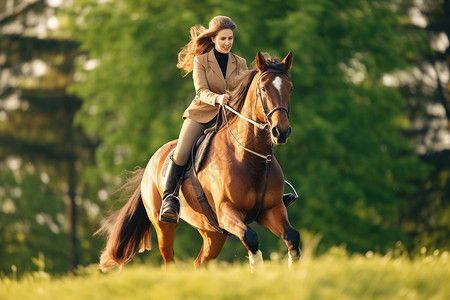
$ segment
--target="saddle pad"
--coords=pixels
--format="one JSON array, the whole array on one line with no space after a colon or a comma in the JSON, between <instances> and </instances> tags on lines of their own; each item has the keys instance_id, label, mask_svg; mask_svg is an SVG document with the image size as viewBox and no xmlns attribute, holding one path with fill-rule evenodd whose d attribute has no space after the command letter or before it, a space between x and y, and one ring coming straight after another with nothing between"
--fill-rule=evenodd
<instances>
[{"instance_id":1,"label":"saddle pad","mask_svg":"<svg viewBox=\"0 0 450 300\"><path fill-rule=\"evenodd\" d=\"M197 140L194 144L191 153L191 158L187 164L184 175L183 182L188 178L190 178L190 173L189 171L192 166L192 159L193 157L196 172L200 171L203 167L203 161L206 156L211 142L216 132L215 130L209 130L207 129ZM161 171L164 178L166 175L167 169L170 157L172 156L175 150L174 148L169 154L166 158Z\"/></svg>"},{"instance_id":2,"label":"saddle pad","mask_svg":"<svg viewBox=\"0 0 450 300\"><path fill-rule=\"evenodd\" d=\"M193 150L193 155L191 155L191 160L193 159L196 173L197 172L201 170L203 166L203 162L208 152L210 144L216 133L216 131L214 130L205 130L204 134L203 134L199 137L194 145L192 152Z\"/></svg>"}]
</instances>

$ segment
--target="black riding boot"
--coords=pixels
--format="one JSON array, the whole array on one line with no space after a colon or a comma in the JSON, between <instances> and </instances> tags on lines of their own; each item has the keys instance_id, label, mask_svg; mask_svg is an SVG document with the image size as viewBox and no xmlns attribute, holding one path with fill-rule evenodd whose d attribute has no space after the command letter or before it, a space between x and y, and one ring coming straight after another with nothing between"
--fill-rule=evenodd
<instances>
[{"instance_id":1,"label":"black riding boot","mask_svg":"<svg viewBox=\"0 0 450 300\"><path fill-rule=\"evenodd\" d=\"M178 190L175 189L179 188L178 183L180 179L184 172L185 166L179 166L173 161L173 157L170 157L169 163L167 169L165 178L165 182L163 194L163 200L160 212L159 219L161 221L169 222L174 223L178 223L179 219L180 205L180 201L178 198Z\"/></svg>"}]
</instances>

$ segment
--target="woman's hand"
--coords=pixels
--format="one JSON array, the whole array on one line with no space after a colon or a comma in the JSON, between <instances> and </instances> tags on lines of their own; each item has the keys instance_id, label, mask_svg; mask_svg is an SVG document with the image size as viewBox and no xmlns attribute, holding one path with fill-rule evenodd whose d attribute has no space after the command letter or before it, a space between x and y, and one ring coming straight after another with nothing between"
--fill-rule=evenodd
<instances>
[{"instance_id":1,"label":"woman's hand","mask_svg":"<svg viewBox=\"0 0 450 300\"><path fill-rule=\"evenodd\" d=\"M217 102L218 104L222 106L227 105L230 99L231 98L229 94L223 94L219 96L218 95Z\"/></svg>"}]
</instances>

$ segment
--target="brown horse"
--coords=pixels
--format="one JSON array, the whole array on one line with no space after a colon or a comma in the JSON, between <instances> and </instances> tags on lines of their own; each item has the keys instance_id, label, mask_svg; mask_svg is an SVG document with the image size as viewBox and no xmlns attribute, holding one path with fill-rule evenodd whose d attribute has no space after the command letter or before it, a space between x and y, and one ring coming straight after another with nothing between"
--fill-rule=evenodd
<instances>
[{"instance_id":1,"label":"brown horse","mask_svg":"<svg viewBox=\"0 0 450 300\"><path fill-rule=\"evenodd\" d=\"M292 64L292 52L288 54L281 63L274 58L266 59L259 51L256 57L256 68L249 72L231 104L234 108L227 106L229 112L224 115L224 125L213 138L198 177L211 208L215 212L219 226L225 231L239 238L248 251L251 265L259 246L257 233L245 224L255 220L283 239L288 247L289 263L299 260L301 253L299 247L300 235L289 223L286 207L283 202L284 177L280 166L272 153L273 144L286 143L291 131L288 120L290 96L292 84L287 73ZM157 233L159 248L165 264L174 261L174 253L173 246L177 224L158 221L159 212L162 202L161 196L163 189L163 167L165 161L177 144L176 140L163 145L151 158L146 168L139 170L131 182L138 183L138 187L125 206L107 219L99 231L108 233L107 244L100 258L100 268L104 271L116 266L121 266L131 260L137 252L151 249L151 224ZM195 268L218 256L228 236L213 227L203 212L194 192L191 180L186 179L180 190L181 210L181 218L199 231L203 239L203 245L194 263Z\"/></svg>"}]
</instances>

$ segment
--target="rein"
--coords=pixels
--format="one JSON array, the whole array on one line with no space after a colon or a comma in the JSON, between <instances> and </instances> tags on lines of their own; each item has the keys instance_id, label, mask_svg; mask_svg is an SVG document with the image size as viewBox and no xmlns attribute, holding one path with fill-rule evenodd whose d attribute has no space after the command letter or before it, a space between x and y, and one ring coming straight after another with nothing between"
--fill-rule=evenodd
<instances>
[{"instance_id":1,"label":"rein","mask_svg":"<svg viewBox=\"0 0 450 300\"><path fill-rule=\"evenodd\" d=\"M248 152L249 152L257 156L266 160L266 162L270 162L272 159L272 151L273 145L272 145L270 153L268 155L264 155L245 147L245 146L240 143L236 137L231 131L229 125L229 123L224 110L222 110L223 114L223 117L227 126L227 128L230 134L239 146ZM248 119L240 114L236 114L239 116L253 124L259 128L265 130L267 126L267 122L261 127L256 125L262 125L259 123L257 123L252 120ZM228 105L224 106L228 109L230 109ZM236 111L232 110L230 111L234 112Z\"/></svg>"}]
</instances>

